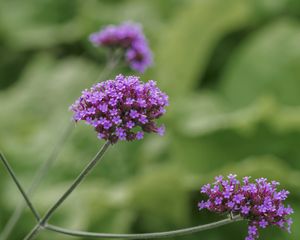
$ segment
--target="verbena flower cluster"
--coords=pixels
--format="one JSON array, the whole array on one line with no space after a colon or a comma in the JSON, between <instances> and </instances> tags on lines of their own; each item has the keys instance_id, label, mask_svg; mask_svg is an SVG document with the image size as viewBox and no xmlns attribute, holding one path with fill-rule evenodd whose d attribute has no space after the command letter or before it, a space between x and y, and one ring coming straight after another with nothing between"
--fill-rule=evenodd
<instances>
[{"instance_id":1,"label":"verbena flower cluster","mask_svg":"<svg viewBox=\"0 0 300 240\"><path fill-rule=\"evenodd\" d=\"M120 48L124 50L124 56L127 62L131 68L135 70L140 72L144 72L152 63L152 54L147 41L143 33L142 29L140 25L129 22L125 22L118 26L114 25L110 25L106 27L102 30L98 32L94 33L90 35L90 40L94 45L98 46L102 46L110 48Z\"/></svg>"},{"instance_id":2,"label":"verbena flower cluster","mask_svg":"<svg viewBox=\"0 0 300 240\"><path fill-rule=\"evenodd\" d=\"M98 133L98 138L108 140L112 143L115 143L119 140L139 140L143 138L145 132L152 132L164 135L164 125L158 127L155 121L165 113L165 108L168 104L168 96L157 87L155 81L151 80L146 83L141 82L137 76L130 76L126 77L122 75L118 75L114 80L108 80L94 85L91 89L82 91L82 95L70 108L74 113L73 117L75 121L83 120L88 124L93 126Z\"/></svg>"},{"instance_id":3,"label":"verbena flower cluster","mask_svg":"<svg viewBox=\"0 0 300 240\"><path fill-rule=\"evenodd\" d=\"M261 178L257 179L253 182L250 182L250 177L244 177L242 181L237 180L235 175L230 174L226 179L222 176L215 177L215 183L204 185L201 189L201 193L208 195L208 200L199 202L198 206L200 210L203 209L207 209L212 212L238 214L249 221L248 231L248 235L244 240L253 240L259 237L258 229L273 225L277 226L290 232L290 228L292 221L289 215L293 213L293 209L289 206L285 207L283 201L288 197L289 192L285 190L277 191L278 182L274 181L268 182L266 178Z\"/></svg>"}]
</instances>

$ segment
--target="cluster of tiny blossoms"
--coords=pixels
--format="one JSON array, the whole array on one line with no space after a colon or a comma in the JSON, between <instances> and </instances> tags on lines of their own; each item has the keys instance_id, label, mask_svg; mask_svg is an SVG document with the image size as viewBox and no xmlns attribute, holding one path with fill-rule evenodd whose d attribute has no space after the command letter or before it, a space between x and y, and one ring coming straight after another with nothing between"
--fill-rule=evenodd
<instances>
[{"instance_id":1,"label":"cluster of tiny blossoms","mask_svg":"<svg viewBox=\"0 0 300 240\"><path fill-rule=\"evenodd\" d=\"M120 48L124 50L124 56L127 62L131 68L135 70L140 72L144 72L152 63L152 54L149 48L148 43L143 33L141 26L137 24L127 22L117 26L115 25L110 25L106 27L102 30L98 32L94 33L90 35L90 40L94 45L98 46L102 46L112 48Z\"/></svg>"},{"instance_id":2,"label":"cluster of tiny blossoms","mask_svg":"<svg viewBox=\"0 0 300 240\"><path fill-rule=\"evenodd\" d=\"M146 83L141 82L137 76L130 76L126 77L122 75L118 75L114 80L108 80L94 85L91 89L82 91L82 95L70 108L74 113L73 119L76 121L83 120L88 124L93 126L98 133L98 138L108 140L112 143L115 143L119 140L124 140L131 141L136 139L139 140L143 138L145 132L152 132L164 135L164 125L158 127L155 121L165 113L165 108L168 104L168 96L157 87L155 81L151 80Z\"/></svg>"},{"instance_id":3,"label":"cluster of tiny blossoms","mask_svg":"<svg viewBox=\"0 0 300 240\"><path fill-rule=\"evenodd\" d=\"M201 189L201 193L206 194L210 198L206 201L201 201L198 205L199 209L207 209L212 212L223 213L237 214L249 221L248 231L248 235L244 240L253 240L259 237L258 228L265 228L270 225L275 225L290 232L290 228L292 221L289 215L293 213L293 209L289 206L285 207L283 202L288 196L289 192L285 190L277 191L278 182L274 181L268 182L266 178L261 178L257 179L253 182L250 182L250 177L244 177L242 181L237 180L235 175L230 174L226 179L222 176L215 177L215 183L204 185Z\"/></svg>"}]
</instances>

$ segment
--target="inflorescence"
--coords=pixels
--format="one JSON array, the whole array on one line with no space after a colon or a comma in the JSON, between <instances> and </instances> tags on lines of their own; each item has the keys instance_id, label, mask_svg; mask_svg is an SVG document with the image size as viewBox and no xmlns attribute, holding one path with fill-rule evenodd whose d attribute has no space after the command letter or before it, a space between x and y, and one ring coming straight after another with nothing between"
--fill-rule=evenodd
<instances>
[{"instance_id":1,"label":"inflorescence","mask_svg":"<svg viewBox=\"0 0 300 240\"><path fill-rule=\"evenodd\" d=\"M222 213L237 214L249 221L248 231L248 235L244 240L253 240L259 237L258 228L266 228L267 226L274 225L286 230L290 232L292 221L289 215L293 213L293 209L289 206L285 207L283 202L288 196L289 192L285 190L277 191L278 182L274 181L268 182L266 178L260 178L251 183L249 179L251 177L244 177L242 181L237 180L235 175L230 174L226 179L222 176L215 177L215 183L204 185L201 189L201 193L206 194L210 198L206 201L201 201L198 205L199 209L207 209L213 212Z\"/></svg>"},{"instance_id":2,"label":"inflorescence","mask_svg":"<svg viewBox=\"0 0 300 240\"><path fill-rule=\"evenodd\" d=\"M125 22L117 26L115 25L110 25L106 27L100 31L90 35L90 41L96 46L100 46L107 47L113 49L119 48L124 50L124 56L126 61L132 69L140 72L144 72L152 63L152 54L147 41L143 33L141 26L137 24L129 22Z\"/></svg>"},{"instance_id":3,"label":"inflorescence","mask_svg":"<svg viewBox=\"0 0 300 240\"><path fill-rule=\"evenodd\" d=\"M94 127L98 134L98 138L108 140L112 143L115 143L119 140L124 140L131 141L136 139L139 140L143 138L145 132L152 132L164 135L164 125L158 127L155 121L165 113L165 108L168 104L168 96L157 87L155 81L151 80L146 83L141 82L137 76L130 76L126 77L120 74L113 80L108 80L94 85L91 89L82 91L82 95L70 108L74 113L73 119L76 121L83 120L88 124Z\"/></svg>"}]
</instances>

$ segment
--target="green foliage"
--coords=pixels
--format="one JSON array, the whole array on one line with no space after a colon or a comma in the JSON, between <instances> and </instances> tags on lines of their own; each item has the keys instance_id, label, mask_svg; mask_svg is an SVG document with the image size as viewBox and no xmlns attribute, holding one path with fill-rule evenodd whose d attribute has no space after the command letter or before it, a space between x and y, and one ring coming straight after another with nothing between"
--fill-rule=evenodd
<instances>
[{"instance_id":1,"label":"green foliage","mask_svg":"<svg viewBox=\"0 0 300 240\"><path fill-rule=\"evenodd\" d=\"M0 101L1 105L0 124L0 150L4 152L25 186L29 186L34 172L47 157L71 116L68 107L78 96L81 90L93 84L104 67L104 51L96 51L86 40L90 32L98 30L102 25L127 20L134 20L142 23L154 51L155 65L142 79L156 79L170 97L170 106L164 119L167 129L166 137L148 135L142 142L119 143L111 148L102 162L59 210L50 222L76 229L107 232L145 232L166 230L207 223L220 217L206 212L197 212L197 202L202 198L198 190L202 184L212 181L215 175L235 172L239 175L263 176L280 181L281 186L291 191L289 202L295 209L293 230L291 236L276 229L262 231L262 239L300 239L300 231L297 227L300 223L299 205L300 195L300 96L299 63L300 59L299 0L262 1L238 0L199 0L180 1L176 0L80 1L65 1L9 0L0 2ZM53 203L87 162L96 152L101 144L90 127L78 123L75 131L65 145L56 165L52 168L33 199L39 210L43 212ZM5 171L0 167L0 232L21 197ZM187 237L183 239L240 240L246 235L246 223L239 223ZM21 239L34 224L30 212L26 210L11 239ZM39 239L70 239L51 233L42 233Z\"/></svg>"},{"instance_id":2,"label":"green foliage","mask_svg":"<svg viewBox=\"0 0 300 240\"><path fill-rule=\"evenodd\" d=\"M299 22L288 19L280 19L263 27L247 39L236 51L231 58L221 80L220 89L231 102L235 105L242 106L250 103L257 98L261 96L268 95L274 96L283 103L291 105L300 105L299 93L300 83L299 78L300 70L299 66L300 56L300 49L299 45L300 37Z\"/></svg>"},{"instance_id":3,"label":"green foliage","mask_svg":"<svg viewBox=\"0 0 300 240\"><path fill-rule=\"evenodd\" d=\"M244 1L235 1L237 0L225 1L214 0L212 1L196 1L189 6L174 18L172 24L168 25L157 51L157 78L161 80L166 89L168 89L172 97L181 94L186 94L198 85L199 76L201 76L207 65L208 59L213 49L221 38L227 33L243 27L249 22L250 12L248 4Z\"/></svg>"}]
</instances>

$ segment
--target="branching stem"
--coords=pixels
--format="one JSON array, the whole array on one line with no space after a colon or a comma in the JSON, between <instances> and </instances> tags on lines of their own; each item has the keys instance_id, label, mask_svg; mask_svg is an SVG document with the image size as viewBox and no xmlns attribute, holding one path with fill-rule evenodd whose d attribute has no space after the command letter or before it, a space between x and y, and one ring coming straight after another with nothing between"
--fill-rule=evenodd
<instances>
[{"instance_id":1,"label":"branching stem","mask_svg":"<svg viewBox=\"0 0 300 240\"><path fill-rule=\"evenodd\" d=\"M76 231L63 228L52 225L45 225L45 229L51 231L59 233L76 237L93 238L107 238L138 239L152 239L159 238L174 237L186 235L195 233L219 227L228 224L238 221L241 221L242 219L239 215L232 218L229 218L219 221L203 225L187 228L170 231L162 232L147 233L137 234L121 234L99 233L79 231Z\"/></svg>"},{"instance_id":2,"label":"branching stem","mask_svg":"<svg viewBox=\"0 0 300 240\"><path fill-rule=\"evenodd\" d=\"M101 233L72 230L64 228L49 224L47 222L57 209L75 189L102 158L104 154L110 145L107 141L93 159L78 176L68 189L58 200L46 213L42 219L33 206L30 200L24 191L7 161L1 153L0 154L1 159L23 196L27 204L35 216L38 223L25 238L24 240L31 240L35 238L39 232L43 229L54 232L62 234L76 237L95 238L112 238L119 239L117 238L130 239L150 239L172 237L182 236L199 232L215 228L234 222L243 220L241 216L238 215L236 216L231 215L229 218L219 221L203 225L175 230L162 232L145 233L137 234L121 234Z\"/></svg>"},{"instance_id":3,"label":"branching stem","mask_svg":"<svg viewBox=\"0 0 300 240\"><path fill-rule=\"evenodd\" d=\"M28 197L29 196L34 193L37 188L42 181L45 177L58 157L58 156L62 149L64 144L70 136L73 131L74 127L74 123L69 123L61 136L55 145L50 155L43 163L37 171L33 179L32 183L27 192ZM7 240L20 218L23 212L25 206L24 202L20 202L7 222L5 226L0 234L0 240ZM120 62L121 55L120 52L110 52L107 57L107 62L96 81L101 81L109 76L113 70L117 67Z\"/></svg>"},{"instance_id":4,"label":"branching stem","mask_svg":"<svg viewBox=\"0 0 300 240\"><path fill-rule=\"evenodd\" d=\"M34 216L37 221L40 221L40 216L39 214L34 207L26 193L24 189L17 178L13 170L6 159L2 153L0 153L0 157L6 169L10 175L16 185L18 189L21 193L23 197L26 202L26 203L32 212Z\"/></svg>"},{"instance_id":5,"label":"branching stem","mask_svg":"<svg viewBox=\"0 0 300 240\"><path fill-rule=\"evenodd\" d=\"M25 238L24 240L29 240L34 239L34 238L39 232L41 228L44 228L47 222L56 210L67 198L75 189L90 172L102 158L104 154L110 145L110 141L107 141L95 156L88 164L78 176L67 190L55 203L46 213L43 218L41 218L39 222L31 231Z\"/></svg>"}]
</instances>

